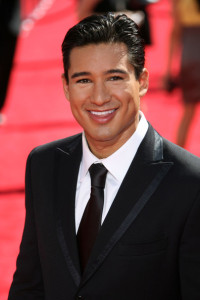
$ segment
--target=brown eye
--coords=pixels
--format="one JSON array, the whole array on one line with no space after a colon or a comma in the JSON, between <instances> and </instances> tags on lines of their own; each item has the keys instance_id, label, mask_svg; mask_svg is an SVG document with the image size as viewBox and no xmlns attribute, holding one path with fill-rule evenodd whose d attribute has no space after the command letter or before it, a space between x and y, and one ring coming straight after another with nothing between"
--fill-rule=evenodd
<instances>
[{"instance_id":1,"label":"brown eye","mask_svg":"<svg viewBox=\"0 0 200 300\"><path fill-rule=\"evenodd\" d=\"M123 80L123 78L119 76L113 76L109 79L112 81Z\"/></svg>"},{"instance_id":2,"label":"brown eye","mask_svg":"<svg viewBox=\"0 0 200 300\"><path fill-rule=\"evenodd\" d=\"M77 83L82 83L83 84L91 82L89 79L84 79L86 78L78 80L77 79Z\"/></svg>"}]
</instances>

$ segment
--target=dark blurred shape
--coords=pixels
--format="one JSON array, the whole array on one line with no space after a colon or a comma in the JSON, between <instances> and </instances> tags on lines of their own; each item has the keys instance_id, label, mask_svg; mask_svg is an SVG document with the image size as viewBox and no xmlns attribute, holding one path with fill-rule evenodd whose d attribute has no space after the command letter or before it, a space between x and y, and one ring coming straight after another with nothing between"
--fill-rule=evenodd
<instances>
[{"instance_id":1,"label":"dark blurred shape","mask_svg":"<svg viewBox=\"0 0 200 300\"><path fill-rule=\"evenodd\" d=\"M180 146L184 147L185 146L190 126L196 111L196 108L200 101L200 71L199 73L200 65L200 14L200 0L173 0L172 2L173 24L170 38L169 53L167 63L167 70L164 80L164 88L170 93L177 86L176 81L182 92L183 110L183 115L180 122L178 130L176 143ZM176 56L177 49L181 49L181 56L180 69L178 81L174 79L173 70L173 63Z\"/></svg>"},{"instance_id":2,"label":"dark blurred shape","mask_svg":"<svg viewBox=\"0 0 200 300\"><path fill-rule=\"evenodd\" d=\"M78 14L80 20L84 18L93 13L120 12L124 12L138 24L140 28L141 34L144 40L146 45L150 45L152 43L150 26L148 12L147 8L149 4L155 3L160 0L79 0Z\"/></svg>"},{"instance_id":3,"label":"dark blurred shape","mask_svg":"<svg viewBox=\"0 0 200 300\"><path fill-rule=\"evenodd\" d=\"M150 30L150 26L148 13L146 8L149 3L149 1L143 0L101 0L96 6L94 9L94 12L102 13L103 12L114 11L118 11L129 10L134 12L137 11L141 11L144 13L145 19L144 17L144 22L141 26L140 29L142 36L145 40L145 44L149 45L152 43Z\"/></svg>"},{"instance_id":4,"label":"dark blurred shape","mask_svg":"<svg viewBox=\"0 0 200 300\"><path fill-rule=\"evenodd\" d=\"M1 0L0 3L0 113L1 111L5 102L8 88L10 75L13 64L13 60L18 36L20 27L20 7L19 0ZM0 115L0 123L2 122L3 118L1 114Z\"/></svg>"},{"instance_id":5,"label":"dark blurred shape","mask_svg":"<svg viewBox=\"0 0 200 300\"><path fill-rule=\"evenodd\" d=\"M165 90L170 93L176 88L178 88L180 84L179 82L179 78L178 77L174 77L170 76L169 77L165 77L165 81L164 86Z\"/></svg>"},{"instance_id":6,"label":"dark blurred shape","mask_svg":"<svg viewBox=\"0 0 200 300\"><path fill-rule=\"evenodd\" d=\"M200 0L197 0L199 11L200 9Z\"/></svg>"}]
</instances>

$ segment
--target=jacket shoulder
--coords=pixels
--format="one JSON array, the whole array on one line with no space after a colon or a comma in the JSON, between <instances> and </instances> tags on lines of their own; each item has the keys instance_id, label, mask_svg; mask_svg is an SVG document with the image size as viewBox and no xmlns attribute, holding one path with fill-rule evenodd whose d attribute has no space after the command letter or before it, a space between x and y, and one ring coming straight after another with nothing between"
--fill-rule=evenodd
<instances>
[{"instance_id":1,"label":"jacket shoulder","mask_svg":"<svg viewBox=\"0 0 200 300\"><path fill-rule=\"evenodd\" d=\"M40 152L44 152L54 150L57 148L59 148L63 149L63 152L66 148L66 150L73 145L78 143L82 140L81 139L82 134L80 133L72 136L57 140L41 145L34 148L31 152L35 153L35 152L39 153Z\"/></svg>"},{"instance_id":2,"label":"jacket shoulder","mask_svg":"<svg viewBox=\"0 0 200 300\"><path fill-rule=\"evenodd\" d=\"M82 134L80 133L69 137L53 141L36 147L31 151L28 157L28 159L32 158L34 156L45 157L50 155L55 152L56 149L59 149L64 152L72 151L73 149L74 148L80 144L81 146Z\"/></svg>"},{"instance_id":3,"label":"jacket shoulder","mask_svg":"<svg viewBox=\"0 0 200 300\"><path fill-rule=\"evenodd\" d=\"M173 161L175 166L181 170L188 174L193 174L195 173L200 179L200 158L196 156L188 151L169 141L164 138L163 137L164 155L164 160L168 160Z\"/></svg>"}]
</instances>

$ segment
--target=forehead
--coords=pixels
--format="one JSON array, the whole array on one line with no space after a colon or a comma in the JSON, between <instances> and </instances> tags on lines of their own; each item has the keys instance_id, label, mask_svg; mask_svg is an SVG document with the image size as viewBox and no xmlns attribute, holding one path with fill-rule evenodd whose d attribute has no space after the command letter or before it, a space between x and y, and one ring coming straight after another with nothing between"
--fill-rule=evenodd
<instances>
[{"instance_id":1,"label":"forehead","mask_svg":"<svg viewBox=\"0 0 200 300\"><path fill-rule=\"evenodd\" d=\"M123 43L102 43L98 44L90 44L85 46L77 47L73 48L70 54L70 65L69 69L95 68L95 66L99 68L105 69L112 68L118 66L118 67L122 66L126 68L131 67L128 58L128 53L127 46Z\"/></svg>"}]
</instances>

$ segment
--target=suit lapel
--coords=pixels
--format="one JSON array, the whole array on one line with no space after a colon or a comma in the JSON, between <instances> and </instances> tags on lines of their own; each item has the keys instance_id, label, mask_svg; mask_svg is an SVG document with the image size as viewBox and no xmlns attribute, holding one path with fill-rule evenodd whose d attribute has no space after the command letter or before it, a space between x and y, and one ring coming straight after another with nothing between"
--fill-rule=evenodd
<instances>
[{"instance_id":1,"label":"suit lapel","mask_svg":"<svg viewBox=\"0 0 200 300\"><path fill-rule=\"evenodd\" d=\"M82 154L81 138L79 135L71 144L70 142L70 147L60 148L56 148L56 161L55 180L56 184L55 197L55 207L57 222L57 231L59 243L65 258L66 262L76 285L78 286L80 281L80 272L79 259L76 239L75 224L75 198L77 178Z\"/></svg>"},{"instance_id":2,"label":"suit lapel","mask_svg":"<svg viewBox=\"0 0 200 300\"><path fill-rule=\"evenodd\" d=\"M127 173L109 212L103 224L100 232L95 243L94 247L87 266L82 278L81 285L85 283L93 274L103 262L106 257L131 224L132 224L157 188L173 164L172 162L162 162L163 154L163 148L162 139L150 125L149 129Z\"/></svg>"},{"instance_id":3,"label":"suit lapel","mask_svg":"<svg viewBox=\"0 0 200 300\"><path fill-rule=\"evenodd\" d=\"M118 192L110 210L103 224L100 232L98 236L92 252L87 266L82 278L80 275L80 268L77 244L75 228L75 200L76 186L79 167L82 154L81 137L79 136L63 148L56 149L56 159L55 180L56 184L55 195L55 207L57 222L57 231L59 243L66 261L68 268L77 287L85 284L94 273L98 269L112 249L140 213L171 167L173 162L162 162L163 152L162 138L149 125L149 129L130 167Z\"/></svg>"}]
</instances>

